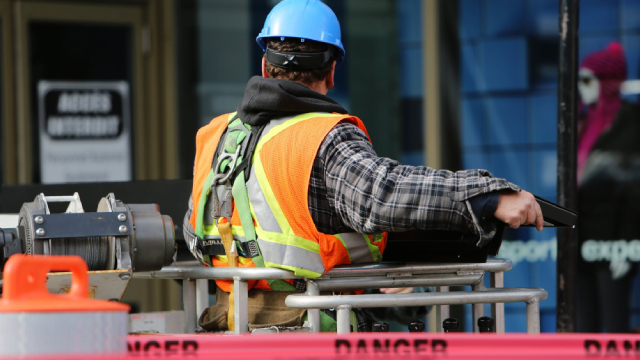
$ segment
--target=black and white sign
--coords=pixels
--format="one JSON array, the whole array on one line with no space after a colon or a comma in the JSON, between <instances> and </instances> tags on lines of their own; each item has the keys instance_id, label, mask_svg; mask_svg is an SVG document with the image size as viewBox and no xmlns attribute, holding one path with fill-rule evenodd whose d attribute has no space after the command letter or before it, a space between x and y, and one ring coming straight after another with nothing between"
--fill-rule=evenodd
<instances>
[{"instance_id":1,"label":"black and white sign","mask_svg":"<svg viewBox=\"0 0 640 360\"><path fill-rule=\"evenodd\" d=\"M131 137L129 88L128 83L123 81L103 82L77 82L39 81L38 86L38 97L41 179L43 183L131 181Z\"/></svg>"}]
</instances>

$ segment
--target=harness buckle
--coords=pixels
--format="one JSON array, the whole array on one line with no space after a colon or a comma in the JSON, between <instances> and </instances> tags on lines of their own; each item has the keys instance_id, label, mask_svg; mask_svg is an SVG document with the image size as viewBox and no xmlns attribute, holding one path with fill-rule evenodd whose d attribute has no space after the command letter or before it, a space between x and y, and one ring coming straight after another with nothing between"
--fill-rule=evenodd
<instances>
[{"instance_id":1,"label":"harness buckle","mask_svg":"<svg viewBox=\"0 0 640 360\"><path fill-rule=\"evenodd\" d=\"M233 202L232 189L228 182L221 185L212 186L212 206L213 208L211 212L212 217L214 220L217 227L218 224L218 220L225 217L230 224L233 213ZM219 199L217 189L219 186L223 186L222 193L222 200Z\"/></svg>"},{"instance_id":2,"label":"harness buckle","mask_svg":"<svg viewBox=\"0 0 640 360\"><path fill-rule=\"evenodd\" d=\"M225 138L220 140L226 143L228 135L240 130L246 134L244 138L238 145L237 143L233 153L227 151L224 145L220 155L215 163L214 174L211 184L210 190L212 194L210 198L211 204L211 215L217 228L219 230L226 255L232 258L237 257L239 253L243 254L247 253L244 248L243 244L236 244L232 237L231 228L231 219L233 215L233 198L231 181L235 171L239 164L238 160L241 156L243 160L252 136L251 131L246 128L244 124L240 124L232 128L228 128ZM219 224L220 218L226 218L227 223L223 224ZM221 167L224 161L228 161L223 170ZM230 141L236 141L238 137L230 139ZM250 253L254 253L255 249L251 249Z\"/></svg>"},{"instance_id":3,"label":"harness buckle","mask_svg":"<svg viewBox=\"0 0 640 360\"><path fill-rule=\"evenodd\" d=\"M210 190L211 196L211 218L216 219L222 217L226 217L231 218L233 210L232 206L233 204L232 189L229 183L219 184L215 183L217 175L212 182ZM218 188L222 186L223 187L222 194L222 200L218 196ZM218 175L224 175L223 173Z\"/></svg>"},{"instance_id":4,"label":"harness buckle","mask_svg":"<svg viewBox=\"0 0 640 360\"><path fill-rule=\"evenodd\" d=\"M239 155L240 155L242 150L241 146L238 146L235 153L229 153L225 151L221 155L217 163L215 170L215 175L212 181L212 186L226 182L230 177L233 173L233 169L235 169ZM220 164L227 158L231 159L229 164L227 166L227 171L220 173Z\"/></svg>"}]
</instances>

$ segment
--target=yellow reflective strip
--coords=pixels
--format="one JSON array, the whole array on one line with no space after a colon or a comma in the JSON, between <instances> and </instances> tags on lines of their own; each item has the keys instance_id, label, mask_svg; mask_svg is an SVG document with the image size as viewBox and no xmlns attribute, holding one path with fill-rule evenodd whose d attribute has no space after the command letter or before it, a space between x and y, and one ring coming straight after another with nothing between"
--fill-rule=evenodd
<instances>
[{"instance_id":1,"label":"yellow reflective strip","mask_svg":"<svg viewBox=\"0 0 640 360\"><path fill-rule=\"evenodd\" d=\"M237 112L232 112L234 113L230 113L227 120L229 123L233 118L235 115L236 117Z\"/></svg>"},{"instance_id":2,"label":"yellow reflective strip","mask_svg":"<svg viewBox=\"0 0 640 360\"><path fill-rule=\"evenodd\" d=\"M214 235L220 235L219 231L215 225L204 225L204 234L207 235L213 236ZM245 236L242 226L236 226L232 225L232 234L235 235L241 236Z\"/></svg>"},{"instance_id":3,"label":"yellow reflective strip","mask_svg":"<svg viewBox=\"0 0 640 360\"><path fill-rule=\"evenodd\" d=\"M263 167L258 151L256 151L254 158L254 167L256 178L266 200L268 205L272 212L279 226L283 233L294 234L294 233L285 216L273 192Z\"/></svg>"},{"instance_id":4,"label":"yellow reflective strip","mask_svg":"<svg viewBox=\"0 0 640 360\"><path fill-rule=\"evenodd\" d=\"M338 114L331 114L311 113L307 113L295 117L291 119L286 121L282 124L278 125L274 127L266 134L262 136L262 137L256 146L255 153L257 154L261 149L264 144L272 138L287 128L298 123L312 118L319 117L330 117L334 116L339 117L344 117L344 115Z\"/></svg>"},{"instance_id":5,"label":"yellow reflective strip","mask_svg":"<svg viewBox=\"0 0 640 360\"><path fill-rule=\"evenodd\" d=\"M296 236L292 234L286 234L266 231L259 227L256 227L256 234L259 239L288 246L292 246L316 253L320 254L319 244L311 240ZM216 236L220 235L215 225L205 225L204 227L205 235ZM235 235L244 237L245 235L242 226L232 226L232 234Z\"/></svg>"},{"instance_id":6,"label":"yellow reflective strip","mask_svg":"<svg viewBox=\"0 0 640 360\"><path fill-rule=\"evenodd\" d=\"M237 257L239 263L246 264L253 261L252 260L251 258L246 258L239 256ZM226 262L227 262L227 256L225 255L216 255L216 258L221 261Z\"/></svg>"},{"instance_id":7,"label":"yellow reflective strip","mask_svg":"<svg viewBox=\"0 0 640 360\"><path fill-rule=\"evenodd\" d=\"M266 231L260 228L256 228L257 237L261 240L280 244L288 246L292 246L316 253L320 254L319 244L314 241L300 237L290 234L279 233Z\"/></svg>"},{"instance_id":8,"label":"yellow reflective strip","mask_svg":"<svg viewBox=\"0 0 640 360\"><path fill-rule=\"evenodd\" d=\"M380 262L382 259L382 255L378 247L372 243L368 235L362 235L364 236L374 262ZM374 235L374 239L378 239L378 235ZM383 239L380 238L377 242Z\"/></svg>"},{"instance_id":9,"label":"yellow reflective strip","mask_svg":"<svg viewBox=\"0 0 640 360\"><path fill-rule=\"evenodd\" d=\"M276 264L268 262L265 261L265 267L274 268L279 268L287 270L292 271L295 275L300 276L307 278L316 278L321 276L323 274L317 273L312 271L291 266Z\"/></svg>"},{"instance_id":10,"label":"yellow reflective strip","mask_svg":"<svg viewBox=\"0 0 640 360\"><path fill-rule=\"evenodd\" d=\"M338 239L339 239L346 251L349 257L350 263L351 261L351 254L349 253L349 249L346 244L341 237L342 236L335 234L337 235L333 235Z\"/></svg>"},{"instance_id":11,"label":"yellow reflective strip","mask_svg":"<svg viewBox=\"0 0 640 360\"><path fill-rule=\"evenodd\" d=\"M256 228L259 227L260 227L260 222L259 224L258 218L256 215L255 210L253 205L250 200L249 202L249 206L252 217L256 224ZM256 236L257 238L257 235Z\"/></svg>"}]
</instances>

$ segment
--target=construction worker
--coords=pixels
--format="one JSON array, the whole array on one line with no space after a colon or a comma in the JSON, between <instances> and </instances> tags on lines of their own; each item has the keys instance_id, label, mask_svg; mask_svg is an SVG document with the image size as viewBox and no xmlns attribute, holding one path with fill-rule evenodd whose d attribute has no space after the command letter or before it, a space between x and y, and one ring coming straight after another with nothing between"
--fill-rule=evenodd
<instances>
[{"instance_id":1,"label":"construction worker","mask_svg":"<svg viewBox=\"0 0 640 360\"><path fill-rule=\"evenodd\" d=\"M265 51L262 61L262 75L251 78L236 112L217 117L198 131L192 196L184 227L185 237L193 254L207 266L271 267L285 269L307 278L317 277L338 265L381 261L387 233L416 229L440 229L476 234L483 245L495 235L497 218L515 229L524 224L535 224L539 231L543 225L542 212L532 195L506 180L493 177L486 169L453 172L425 167L403 166L394 160L376 156L363 122L326 95L334 86L335 70L345 58L339 22L331 9L319 0L283 0L271 10L257 39L258 45ZM305 315L300 310L285 308L284 299L289 293L304 290L303 281L250 281L249 326L300 325ZM217 280L217 303L200 316L200 326L210 330L225 330L234 326L228 298L233 295L232 282Z\"/></svg>"}]
</instances>

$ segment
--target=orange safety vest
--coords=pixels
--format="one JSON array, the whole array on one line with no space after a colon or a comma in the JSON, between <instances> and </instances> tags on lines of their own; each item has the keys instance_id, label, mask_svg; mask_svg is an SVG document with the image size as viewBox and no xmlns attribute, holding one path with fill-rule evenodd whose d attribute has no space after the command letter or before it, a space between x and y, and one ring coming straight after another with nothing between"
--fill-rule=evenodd
<instances>
[{"instance_id":1,"label":"orange safety vest","mask_svg":"<svg viewBox=\"0 0 640 360\"><path fill-rule=\"evenodd\" d=\"M309 212L308 195L310 176L317 152L329 131L341 121L346 121L356 125L366 133L363 123L356 117L342 114L310 113L290 118L273 120L267 124L253 154L251 174L247 183L252 216L256 230L257 239L266 267L282 268L308 278L317 277L339 265L380 261L386 244L387 234L367 235L352 233L329 235L318 231ZM218 116L197 132L195 170L192 195L193 210L190 222L195 230L198 217L205 215L198 213L202 192L211 169L213 157L221 137L235 113ZM234 238L240 241L244 235L237 209L235 205L231 221ZM249 288L271 289L265 280L249 281ZM213 266L228 266L225 256L215 256L210 259ZM239 257L238 267L255 267L254 262L249 258ZM215 224L205 226L205 233L212 239L218 235ZM219 287L228 293L231 280L215 280Z\"/></svg>"}]
</instances>

